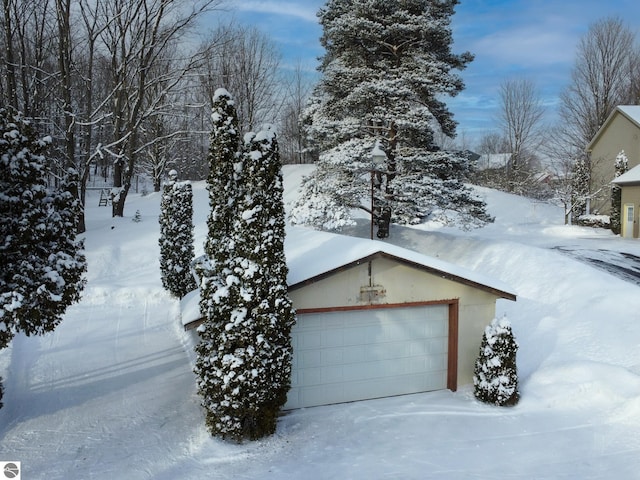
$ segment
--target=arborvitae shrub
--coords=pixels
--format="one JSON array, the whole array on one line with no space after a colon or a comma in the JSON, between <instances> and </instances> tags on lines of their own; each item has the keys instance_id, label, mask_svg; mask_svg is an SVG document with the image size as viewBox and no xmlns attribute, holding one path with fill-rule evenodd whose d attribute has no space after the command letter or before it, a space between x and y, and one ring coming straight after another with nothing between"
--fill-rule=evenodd
<instances>
[{"instance_id":1,"label":"arborvitae shrub","mask_svg":"<svg viewBox=\"0 0 640 480\"><path fill-rule=\"evenodd\" d=\"M261 438L275 432L278 414L285 402L290 383L292 353L290 331L294 319L292 305L288 297L286 282L286 264L284 254L284 210L282 200L282 182L278 149L274 132L268 131L247 135L240 178L245 194L237 199L237 211L234 217L232 242L235 252L233 259L227 262L228 272L225 284L217 283L215 318L208 318L200 329L202 341L198 346L197 370L202 378L199 385L207 415L207 426L213 434L236 441Z\"/></svg>"},{"instance_id":2,"label":"arborvitae shrub","mask_svg":"<svg viewBox=\"0 0 640 480\"><path fill-rule=\"evenodd\" d=\"M236 213L236 203L243 195L239 183L242 166L239 156L239 133L237 116L231 95L224 89L217 89L214 95L211 118L212 128L208 157L209 171L207 186L211 211L207 221L208 233L204 248L206 258L198 262L197 269L200 279L200 309L204 317L204 322L198 329L200 341L196 348L196 359L194 371L197 377L198 391L202 398L202 405L205 410L207 427L212 434L234 438L233 432L242 431L242 425L236 420L243 405L228 397L241 388L243 379L234 372L238 362L244 363L248 331L239 331L240 317L233 312L240 293L239 282L235 269L237 265L233 230Z\"/></svg>"},{"instance_id":3,"label":"arborvitae shrub","mask_svg":"<svg viewBox=\"0 0 640 480\"><path fill-rule=\"evenodd\" d=\"M517 368L516 363L516 355L518 346L513 334L510 323L504 316L501 320L494 319L490 325L486 327L482 340L478 357L475 364L474 377L474 394L480 401L499 406L512 406L518 403L519 398Z\"/></svg>"},{"instance_id":4,"label":"arborvitae shrub","mask_svg":"<svg viewBox=\"0 0 640 480\"><path fill-rule=\"evenodd\" d=\"M160 227L160 257L161 277L164 288L176 297L181 298L189 292L195 290L197 286L191 272L191 264L194 257L193 234L193 212L192 189L190 182L178 182L174 179L164 185L161 202Z\"/></svg>"},{"instance_id":5,"label":"arborvitae shrub","mask_svg":"<svg viewBox=\"0 0 640 480\"><path fill-rule=\"evenodd\" d=\"M620 234L621 230L621 220L622 198L622 190L620 186L616 184L612 184L611 189L611 201L610 224L610 228L614 234ZM615 162L615 176L616 178L625 173L628 169L628 160L623 150L617 156Z\"/></svg>"},{"instance_id":6,"label":"arborvitae shrub","mask_svg":"<svg viewBox=\"0 0 640 480\"><path fill-rule=\"evenodd\" d=\"M205 259L199 263L197 269L200 276L201 310L205 318L198 330L201 340L196 349L197 355L195 369L208 429L214 435L240 442L246 439L257 439L273 433L277 425L277 418L289 388L291 369L291 344L289 334L293 319L293 310L287 295L284 249L284 209L282 201L282 181L277 143L271 130L247 136L245 148L240 150L238 126L233 100L226 90L220 89L215 94L212 117L213 125L209 155L211 169L208 184L211 212L208 220L209 234L205 244Z\"/></svg>"}]
</instances>

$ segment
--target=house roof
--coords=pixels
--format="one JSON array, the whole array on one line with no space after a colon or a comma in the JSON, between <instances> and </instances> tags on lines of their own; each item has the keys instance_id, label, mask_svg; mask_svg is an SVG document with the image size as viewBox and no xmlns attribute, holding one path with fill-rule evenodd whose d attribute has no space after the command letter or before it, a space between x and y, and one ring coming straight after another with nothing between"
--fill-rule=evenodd
<instances>
[{"instance_id":1,"label":"house roof","mask_svg":"<svg viewBox=\"0 0 640 480\"><path fill-rule=\"evenodd\" d=\"M640 184L640 164L616 178L610 183L621 185L625 185Z\"/></svg>"},{"instance_id":2,"label":"house roof","mask_svg":"<svg viewBox=\"0 0 640 480\"><path fill-rule=\"evenodd\" d=\"M640 129L640 105L621 105L616 107L605 121L596 134L586 147L586 151L591 151L604 132L617 114L621 114L626 118L633 123Z\"/></svg>"},{"instance_id":3,"label":"house roof","mask_svg":"<svg viewBox=\"0 0 640 480\"><path fill-rule=\"evenodd\" d=\"M372 240L318 231L300 227L289 227L286 232L285 251L289 271L287 279L290 291L304 287L338 272L369 261L374 258L389 258L401 263L455 282L462 283L491 293L501 298L516 300L516 293L504 283L474 271L404 248L376 240ZM201 317L199 309L199 290L186 295L181 301L182 322L186 329L194 328L198 324Z\"/></svg>"}]
</instances>

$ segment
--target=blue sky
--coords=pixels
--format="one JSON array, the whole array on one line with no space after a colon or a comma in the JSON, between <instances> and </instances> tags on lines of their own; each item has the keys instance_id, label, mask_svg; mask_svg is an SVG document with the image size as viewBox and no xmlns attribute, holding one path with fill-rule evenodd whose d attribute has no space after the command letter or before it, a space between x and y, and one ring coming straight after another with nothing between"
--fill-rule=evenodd
<instances>
[{"instance_id":1,"label":"blue sky","mask_svg":"<svg viewBox=\"0 0 640 480\"><path fill-rule=\"evenodd\" d=\"M462 74L466 85L465 91L447 102L459 123L458 134L472 144L481 136L495 129L499 86L502 80L523 77L533 81L541 93L546 109L546 122L555 122L558 94L569 82L577 43L594 21L614 15L622 18L640 39L640 0L461 0L453 17L454 51L460 53L467 50L475 54L476 58ZM279 1L275 0L228 0L230 12L239 23L254 25L269 35L281 49L284 65L300 64L311 70L317 65L316 58L324 53L318 41L322 30L317 22L316 12L325 4L324 0Z\"/></svg>"}]
</instances>

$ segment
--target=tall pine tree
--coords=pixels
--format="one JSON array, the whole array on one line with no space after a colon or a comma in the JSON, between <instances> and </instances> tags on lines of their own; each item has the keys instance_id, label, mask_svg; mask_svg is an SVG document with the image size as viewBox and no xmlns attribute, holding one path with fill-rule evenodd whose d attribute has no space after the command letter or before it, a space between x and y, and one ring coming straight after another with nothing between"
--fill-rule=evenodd
<instances>
[{"instance_id":1,"label":"tall pine tree","mask_svg":"<svg viewBox=\"0 0 640 480\"><path fill-rule=\"evenodd\" d=\"M353 222L349 214L350 208L365 208L359 200L368 197L370 182L367 173L372 169L371 150L378 140L388 156L385 164L377 175L380 202L392 208L394 221L402 223L416 223L428 219L454 219L466 225L480 225L491 220L482 201L475 197L463 183L469 161L459 153L439 151L434 140L434 131L439 130L450 137L455 135L456 122L441 99L445 96L455 96L465 87L456 70L463 70L474 57L469 53L455 54L450 50L453 42L450 23L457 0L330 0L318 14L323 28L322 44L326 50L320 68L322 77L311 102L303 117L309 137L322 154L316 172L305 184L301 200L293 207L293 222L312 224L321 228L336 228Z\"/></svg>"},{"instance_id":2,"label":"tall pine tree","mask_svg":"<svg viewBox=\"0 0 640 480\"><path fill-rule=\"evenodd\" d=\"M44 153L50 139L39 139L29 123L19 115L0 108L0 255L2 266L0 270L0 349L7 346L15 334L39 335L52 331L61 321L67 307L78 301L85 284L83 275L86 270L83 241L76 239L76 224L80 208L78 200L70 193L77 178L75 171L70 170L57 189L47 186L48 170Z\"/></svg>"}]
</instances>

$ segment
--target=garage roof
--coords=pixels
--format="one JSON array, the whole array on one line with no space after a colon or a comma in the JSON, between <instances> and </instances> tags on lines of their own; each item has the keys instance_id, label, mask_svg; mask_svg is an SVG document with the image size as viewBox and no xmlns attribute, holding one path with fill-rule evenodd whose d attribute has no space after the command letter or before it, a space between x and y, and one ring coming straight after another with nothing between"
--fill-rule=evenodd
<instances>
[{"instance_id":1,"label":"garage roof","mask_svg":"<svg viewBox=\"0 0 640 480\"><path fill-rule=\"evenodd\" d=\"M465 284L490 292L501 298L516 300L516 293L504 283L481 274L417 252L380 241L360 238L318 231L301 227L288 227L286 232L285 253L289 270L287 279L290 290L297 289L340 271L365 262L376 257L387 257L446 279ZM201 317L199 306L199 289L186 295L181 301L182 322L186 329L194 328L200 323Z\"/></svg>"},{"instance_id":2,"label":"garage roof","mask_svg":"<svg viewBox=\"0 0 640 480\"><path fill-rule=\"evenodd\" d=\"M444 261L404 248L379 241L329 233L298 227L291 227L286 230L285 250L289 272L287 279L290 291L296 289L344 269L367 261L377 256L387 257L450 280L470 285L483 290L489 291L499 297L515 301L517 295L506 284L478 273Z\"/></svg>"}]
</instances>

